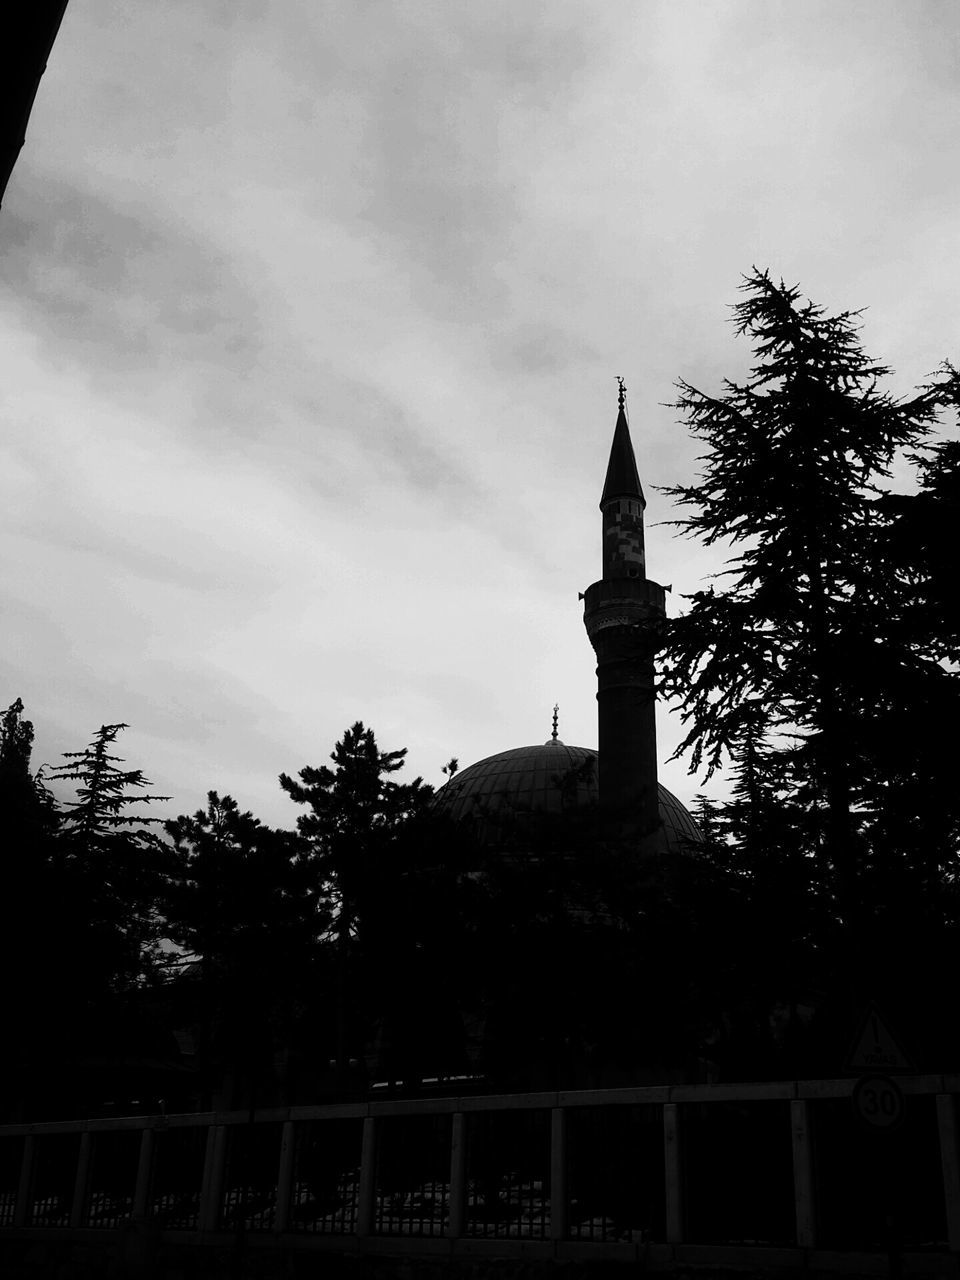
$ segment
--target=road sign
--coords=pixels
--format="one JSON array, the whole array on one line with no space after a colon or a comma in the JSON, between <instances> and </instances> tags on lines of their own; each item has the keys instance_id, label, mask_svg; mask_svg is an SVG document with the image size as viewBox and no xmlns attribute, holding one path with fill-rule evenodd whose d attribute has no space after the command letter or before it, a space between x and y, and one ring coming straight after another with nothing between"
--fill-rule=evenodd
<instances>
[{"instance_id":1,"label":"road sign","mask_svg":"<svg viewBox=\"0 0 960 1280\"><path fill-rule=\"evenodd\" d=\"M854 1110L862 1122L874 1129L889 1130L896 1128L904 1120L905 1108L904 1097L895 1081L889 1077L881 1075L869 1075L858 1080L852 1095Z\"/></svg>"},{"instance_id":2,"label":"road sign","mask_svg":"<svg viewBox=\"0 0 960 1280\"><path fill-rule=\"evenodd\" d=\"M914 1071L915 1067L900 1046L880 1012L876 1004L871 1003L865 1012L846 1065L848 1071L865 1074L880 1072L885 1074Z\"/></svg>"}]
</instances>

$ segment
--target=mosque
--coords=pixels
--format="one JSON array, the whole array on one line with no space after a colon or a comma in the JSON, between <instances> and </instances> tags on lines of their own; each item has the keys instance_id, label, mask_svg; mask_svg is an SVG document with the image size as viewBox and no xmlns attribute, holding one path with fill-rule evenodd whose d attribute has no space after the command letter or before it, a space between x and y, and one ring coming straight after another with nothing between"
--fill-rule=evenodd
<instances>
[{"instance_id":1,"label":"mosque","mask_svg":"<svg viewBox=\"0 0 960 1280\"><path fill-rule=\"evenodd\" d=\"M500 843L507 827L531 822L594 808L603 818L606 832L635 843L644 857L678 853L702 836L695 821L675 796L658 783L655 714L655 655L665 619L665 588L646 577L644 538L645 503L626 415L625 388L621 378L618 414L601 498L603 563L601 578L583 592L585 629L597 656L598 750L564 744L559 738L555 708L553 734L545 744L511 748L479 761L455 774L437 793L437 807L458 822L470 823L479 839L490 846Z\"/></svg>"}]
</instances>

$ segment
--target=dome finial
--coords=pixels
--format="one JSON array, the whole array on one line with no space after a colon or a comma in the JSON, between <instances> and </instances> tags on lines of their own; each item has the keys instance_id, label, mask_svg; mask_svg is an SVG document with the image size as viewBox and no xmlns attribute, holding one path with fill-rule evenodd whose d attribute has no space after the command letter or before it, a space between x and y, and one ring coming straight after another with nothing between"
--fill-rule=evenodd
<instances>
[{"instance_id":1,"label":"dome finial","mask_svg":"<svg viewBox=\"0 0 960 1280\"><path fill-rule=\"evenodd\" d=\"M559 708L558 704L555 704L553 709L552 736L553 741L558 741L558 714Z\"/></svg>"}]
</instances>

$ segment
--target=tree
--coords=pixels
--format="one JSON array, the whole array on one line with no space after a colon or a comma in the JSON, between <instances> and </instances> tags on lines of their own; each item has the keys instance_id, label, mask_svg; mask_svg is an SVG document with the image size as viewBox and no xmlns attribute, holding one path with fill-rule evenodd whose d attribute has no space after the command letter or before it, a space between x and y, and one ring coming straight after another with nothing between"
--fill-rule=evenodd
<instances>
[{"instance_id":1,"label":"tree","mask_svg":"<svg viewBox=\"0 0 960 1280\"><path fill-rule=\"evenodd\" d=\"M755 269L741 286L746 298L733 309L736 331L752 340L757 362L742 386L726 380L718 397L681 382L677 406L705 447L698 483L669 491L690 514L676 522L685 533L732 550L718 581L686 598L690 607L669 626L663 651L663 686L679 703L688 732L679 750L709 777L727 760L734 764L734 795L721 809L726 859L745 896L747 935L763 957L764 978L789 1001L817 989L841 993L837 1027L866 996L882 994L897 1006L918 1005L916 994L950 951L944 926L956 918L956 863L960 814L939 729L939 716L954 722L960 706L956 664L958 631L949 550L957 485L957 445L926 446L925 437L960 397L958 371L947 363L915 394L898 400L882 389L889 370L863 353L856 311L833 315ZM895 495L886 490L891 465L913 457L920 483L917 494ZM736 981L740 990L751 985L747 969Z\"/></svg>"},{"instance_id":2,"label":"tree","mask_svg":"<svg viewBox=\"0 0 960 1280\"><path fill-rule=\"evenodd\" d=\"M67 753L67 763L50 772L54 778L80 783L76 801L58 805L39 774L30 774L33 726L23 719L19 699L4 716L0 738L0 796L8 850L4 938L18 973L6 1003L15 1035L3 1068L9 1074L5 1096L32 1115L69 1114L71 1109L96 1106L124 1083L119 1062L163 1058L165 1040L142 1009L146 988L160 979L158 894L166 871L164 846L131 808L149 785L139 771L124 770L108 749L123 726L103 726L87 750ZM135 1096L142 1095L147 1072L138 1072Z\"/></svg>"},{"instance_id":3,"label":"tree","mask_svg":"<svg viewBox=\"0 0 960 1280\"><path fill-rule=\"evenodd\" d=\"M58 843L63 876L87 912L85 926L88 955L98 955L104 981L119 991L139 984L154 972L160 960L161 923L156 901L168 869L166 848L152 828L163 820L130 809L135 806L171 798L147 793L150 783L140 769L128 770L118 767L125 762L108 750L127 724L102 725L86 749L63 753L66 763L51 770L52 780L75 782L77 798L63 806Z\"/></svg>"},{"instance_id":4,"label":"tree","mask_svg":"<svg viewBox=\"0 0 960 1280\"><path fill-rule=\"evenodd\" d=\"M242 812L234 799L210 791L206 809L168 821L164 826L173 844L174 868L162 903L169 936L182 950L176 985L187 1000L190 1021L197 1027L200 1059L235 1078L241 1074L252 1091L263 1085L272 1069L275 1051L289 1050L304 1038L300 1033L316 1012L313 1006L324 985L318 938L330 924L326 917L317 918L317 900L311 893L309 871L301 857L303 841L294 833L265 826L249 812Z\"/></svg>"},{"instance_id":5,"label":"tree","mask_svg":"<svg viewBox=\"0 0 960 1280\"><path fill-rule=\"evenodd\" d=\"M102 726L85 750L63 753L65 760L74 762L55 767L52 771L53 778L77 782L77 799L65 806L64 823L70 836L89 850L103 846L123 828L132 844L148 847L154 843L153 835L145 829L163 819L125 812L130 805L170 800L169 796L141 794L150 784L141 770L123 770L116 767L124 761L108 751L122 730L130 726L121 723Z\"/></svg>"},{"instance_id":6,"label":"tree","mask_svg":"<svg viewBox=\"0 0 960 1280\"><path fill-rule=\"evenodd\" d=\"M0 721L0 822L3 831L4 891L0 898L0 922L10 977L5 986L5 1011L11 1031L9 1047L0 1064L0 1108L18 1118L39 1065L48 1055L51 1015L70 1014L71 1001L60 998L64 978L63 926L69 922L61 917L56 876L55 839L59 820L56 806L39 775L30 771L35 728L23 715L23 702L18 698L9 706Z\"/></svg>"},{"instance_id":7,"label":"tree","mask_svg":"<svg viewBox=\"0 0 960 1280\"><path fill-rule=\"evenodd\" d=\"M51 794L42 781L42 773L31 774L31 760L34 738L33 723L23 718L24 705L18 697L7 709L0 721L0 811L11 847L22 850L25 846L51 833L57 826L56 806Z\"/></svg>"},{"instance_id":8,"label":"tree","mask_svg":"<svg viewBox=\"0 0 960 1280\"><path fill-rule=\"evenodd\" d=\"M956 792L954 763L950 752L943 749L944 727L955 724L960 713L960 605L956 590L956 520L960 502L960 442L946 439L920 450L913 458L920 484L916 492L885 494L881 501L884 517L876 555L889 565L900 591L890 599L889 627L896 630L900 646L914 656L913 664L891 672L877 711L883 715L882 731L874 736L874 752L885 787L884 803L872 806L869 818L875 843L910 852L909 864L923 870L923 878L931 884L949 875L956 881L956 856L960 843L960 799Z\"/></svg>"},{"instance_id":9,"label":"tree","mask_svg":"<svg viewBox=\"0 0 960 1280\"><path fill-rule=\"evenodd\" d=\"M902 586L898 624L903 628L905 641L923 655L955 667L960 661L960 600L956 591L956 519L960 501L960 440L946 439L922 447L912 458L920 485L913 493L888 493L880 500L886 519L878 554L888 559ZM960 378L952 365L943 366L949 375L954 407L960 406Z\"/></svg>"},{"instance_id":10,"label":"tree","mask_svg":"<svg viewBox=\"0 0 960 1280\"><path fill-rule=\"evenodd\" d=\"M378 905L385 899L385 882L396 869L390 865L403 827L426 813L434 791L419 778L401 785L390 777L403 767L407 750L381 751L373 731L358 721L338 741L330 757L335 766L303 767L295 780L286 774L280 774L280 785L295 802L310 808L297 819L297 828L309 847L306 857L313 873L317 894L330 912L337 955L339 986L337 1005L337 1064L342 1073L350 1057L349 1044L359 1033L349 1027L351 971L357 944L367 944L370 924L381 912Z\"/></svg>"},{"instance_id":11,"label":"tree","mask_svg":"<svg viewBox=\"0 0 960 1280\"><path fill-rule=\"evenodd\" d=\"M743 386L725 380L723 396L713 397L681 381L678 407L707 447L700 482L668 491L694 514L676 522L686 533L739 549L717 586L692 594L688 611L671 624L663 652L665 690L678 699L689 730L680 748L710 775L735 751L750 717L759 742L778 748L791 767L794 798L816 816L815 846L843 919L854 916L859 898L858 874L866 858L858 809L877 803L883 790L874 748L885 689L946 679L944 669L903 635L898 619L906 608L903 583L878 551L888 518L879 487L899 453L919 444L945 406L958 402L958 375L950 365L909 400L897 400L877 388L890 371L861 350L856 313L832 315L755 269L742 286L746 299L735 307L736 331L753 339L758 361Z\"/></svg>"}]
</instances>

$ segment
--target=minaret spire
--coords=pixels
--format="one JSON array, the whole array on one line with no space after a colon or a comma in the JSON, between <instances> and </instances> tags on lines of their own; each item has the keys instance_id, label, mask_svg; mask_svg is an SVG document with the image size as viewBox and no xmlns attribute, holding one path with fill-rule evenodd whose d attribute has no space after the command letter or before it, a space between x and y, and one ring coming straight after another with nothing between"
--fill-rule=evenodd
<instances>
[{"instance_id":1,"label":"minaret spire","mask_svg":"<svg viewBox=\"0 0 960 1280\"><path fill-rule=\"evenodd\" d=\"M602 510L608 501L616 497L634 498L646 506L638 472L626 414L626 388L623 378L618 378L619 387L618 402L618 413L600 505Z\"/></svg>"},{"instance_id":2,"label":"minaret spire","mask_svg":"<svg viewBox=\"0 0 960 1280\"><path fill-rule=\"evenodd\" d=\"M586 629L597 656L600 802L603 809L623 830L637 832L646 848L652 849L659 823L655 718L655 681L654 658L665 610L664 588L646 578L644 539L644 499L626 415L626 388L623 378L618 378L618 412L601 501L603 554L602 577L584 592Z\"/></svg>"}]
</instances>

